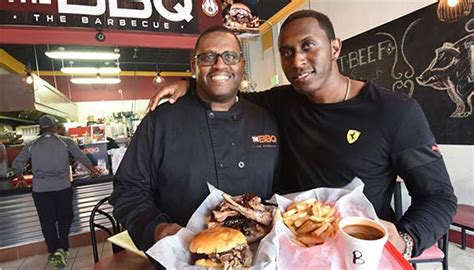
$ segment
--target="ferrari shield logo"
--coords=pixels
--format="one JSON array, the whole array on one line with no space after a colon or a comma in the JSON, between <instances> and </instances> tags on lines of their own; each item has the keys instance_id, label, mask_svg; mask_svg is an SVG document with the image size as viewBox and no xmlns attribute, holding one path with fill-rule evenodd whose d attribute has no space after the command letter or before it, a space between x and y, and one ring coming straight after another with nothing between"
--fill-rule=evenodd
<instances>
[{"instance_id":1,"label":"ferrari shield logo","mask_svg":"<svg viewBox=\"0 0 474 270\"><path fill-rule=\"evenodd\" d=\"M351 144L355 143L358 139L361 133L358 131L353 129L349 129L347 133L346 138L348 143Z\"/></svg>"}]
</instances>

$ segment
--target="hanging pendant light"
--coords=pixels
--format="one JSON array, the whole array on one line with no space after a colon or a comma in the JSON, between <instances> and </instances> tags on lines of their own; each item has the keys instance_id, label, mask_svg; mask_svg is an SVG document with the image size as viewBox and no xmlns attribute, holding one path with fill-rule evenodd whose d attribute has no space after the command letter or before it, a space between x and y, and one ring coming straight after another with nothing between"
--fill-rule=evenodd
<instances>
[{"instance_id":1,"label":"hanging pendant light","mask_svg":"<svg viewBox=\"0 0 474 270\"><path fill-rule=\"evenodd\" d=\"M26 76L27 74L27 76L25 80L26 83L28 84L32 84L33 82L33 78L31 74L31 72L27 72Z\"/></svg>"},{"instance_id":2,"label":"hanging pendant light","mask_svg":"<svg viewBox=\"0 0 474 270\"><path fill-rule=\"evenodd\" d=\"M28 63L28 65L25 69L26 75L25 79L24 79L27 84L32 84L34 80L33 80L31 68L30 63Z\"/></svg>"},{"instance_id":3,"label":"hanging pendant light","mask_svg":"<svg viewBox=\"0 0 474 270\"><path fill-rule=\"evenodd\" d=\"M472 0L439 0L437 11L437 15L440 21L445 22L454 22L470 14L472 6Z\"/></svg>"},{"instance_id":4,"label":"hanging pendant light","mask_svg":"<svg viewBox=\"0 0 474 270\"><path fill-rule=\"evenodd\" d=\"M158 84L162 83L164 80L165 79L161 76L161 72L157 64L156 67L156 72L157 74L155 78L154 76L153 83Z\"/></svg>"},{"instance_id":5,"label":"hanging pendant light","mask_svg":"<svg viewBox=\"0 0 474 270\"><path fill-rule=\"evenodd\" d=\"M161 77L160 73L157 73L157 76L155 77L153 81L158 84L163 82L164 80L162 76Z\"/></svg>"},{"instance_id":6,"label":"hanging pendant light","mask_svg":"<svg viewBox=\"0 0 474 270\"><path fill-rule=\"evenodd\" d=\"M250 92L255 90L257 85L255 81L249 76L248 75L245 71L241 82L239 86L239 90L243 92Z\"/></svg>"}]
</instances>

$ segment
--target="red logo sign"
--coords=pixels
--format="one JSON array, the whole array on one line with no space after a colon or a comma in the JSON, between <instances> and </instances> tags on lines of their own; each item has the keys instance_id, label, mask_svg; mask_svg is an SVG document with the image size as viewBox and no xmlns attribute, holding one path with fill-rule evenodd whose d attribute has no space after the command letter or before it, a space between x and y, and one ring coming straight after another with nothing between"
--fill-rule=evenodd
<instances>
[{"instance_id":1,"label":"red logo sign","mask_svg":"<svg viewBox=\"0 0 474 270\"><path fill-rule=\"evenodd\" d=\"M262 135L252 136L252 140L254 143L258 143L262 144L267 143L277 143L277 137L275 135L271 135L265 134L266 135Z\"/></svg>"}]
</instances>

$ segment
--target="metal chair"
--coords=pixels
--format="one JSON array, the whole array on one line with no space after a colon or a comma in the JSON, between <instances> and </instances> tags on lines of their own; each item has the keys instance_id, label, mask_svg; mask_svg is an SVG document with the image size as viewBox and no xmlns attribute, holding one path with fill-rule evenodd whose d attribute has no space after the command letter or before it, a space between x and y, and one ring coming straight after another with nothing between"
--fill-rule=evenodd
<instances>
[{"instance_id":1,"label":"metal chair","mask_svg":"<svg viewBox=\"0 0 474 270\"><path fill-rule=\"evenodd\" d=\"M416 257L411 258L409 261L413 266L414 269L416 270L416 264L421 263L438 262L442 262L442 270L448 270L448 254L449 240L448 242L449 228L447 233L441 237L438 241L437 245L434 245L428 249L424 250L422 254ZM397 220L401 219L403 213L402 202L402 197L401 186L402 180L397 178L394 194L394 200L395 216Z\"/></svg>"},{"instance_id":2,"label":"metal chair","mask_svg":"<svg viewBox=\"0 0 474 270\"><path fill-rule=\"evenodd\" d=\"M96 228L103 230L107 233L109 237L118 233L121 231L121 227L119 223L114 219L112 215L104 210L104 204L108 201L109 197L105 197L96 204L91 212L89 220L89 224L91 237L91 241L93 250L94 261L96 264L99 260L97 245ZM112 250L114 254L124 249L120 247L112 244ZM109 227L105 226L105 224L110 223Z\"/></svg>"}]
</instances>

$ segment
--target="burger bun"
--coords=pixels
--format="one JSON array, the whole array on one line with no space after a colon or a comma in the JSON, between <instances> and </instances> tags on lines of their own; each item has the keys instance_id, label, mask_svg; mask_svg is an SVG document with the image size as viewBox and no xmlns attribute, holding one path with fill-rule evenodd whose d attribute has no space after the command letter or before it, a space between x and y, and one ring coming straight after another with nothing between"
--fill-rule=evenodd
<instances>
[{"instance_id":1,"label":"burger bun","mask_svg":"<svg viewBox=\"0 0 474 270\"><path fill-rule=\"evenodd\" d=\"M250 13L252 13L249 7L246 5L242 3L234 3L233 5L232 3L231 9L242 9L248 11Z\"/></svg>"},{"instance_id":2,"label":"burger bun","mask_svg":"<svg viewBox=\"0 0 474 270\"><path fill-rule=\"evenodd\" d=\"M242 245L247 244L246 238L244 234L238 230L226 227L220 226L204 230L195 236L192 240L189 247L190 251L194 253L201 254L205 254L220 253L228 251L238 246Z\"/></svg>"},{"instance_id":3,"label":"burger bun","mask_svg":"<svg viewBox=\"0 0 474 270\"><path fill-rule=\"evenodd\" d=\"M197 266L200 266L208 268L222 268L223 266L223 265L219 263L209 259L200 259L194 262L196 263L193 263Z\"/></svg>"}]
</instances>

